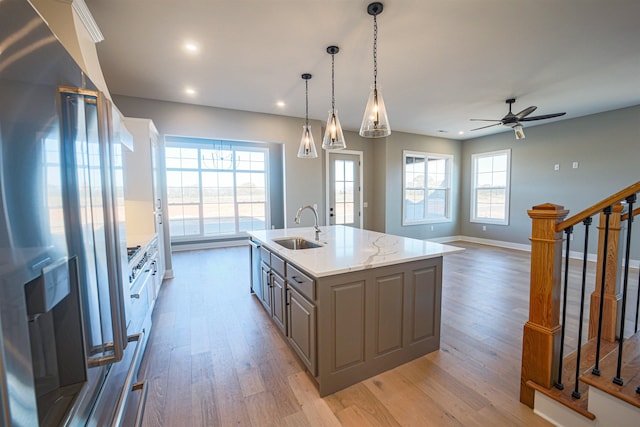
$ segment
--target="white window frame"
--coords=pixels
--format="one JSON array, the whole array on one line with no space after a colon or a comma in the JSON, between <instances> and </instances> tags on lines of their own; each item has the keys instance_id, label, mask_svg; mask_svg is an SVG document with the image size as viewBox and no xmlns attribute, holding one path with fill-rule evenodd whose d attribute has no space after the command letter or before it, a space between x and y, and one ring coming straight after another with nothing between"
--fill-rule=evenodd
<instances>
[{"instance_id":1,"label":"white window frame","mask_svg":"<svg viewBox=\"0 0 640 427\"><path fill-rule=\"evenodd\" d=\"M451 195L452 179L452 173L454 156L450 154L442 154L422 152L417 151L403 150L402 163L403 161L402 172L402 226L407 226L425 224L446 223L452 221L452 199ZM407 157L420 157L424 158L427 165L429 159L446 160L446 166L445 211L445 217L429 219L425 218L417 220L407 220L405 209L406 192L412 188L406 188L406 161ZM424 215L426 215L428 200L428 185L423 188L425 191L425 210Z\"/></svg>"},{"instance_id":2,"label":"white window frame","mask_svg":"<svg viewBox=\"0 0 640 427\"><path fill-rule=\"evenodd\" d=\"M511 153L511 149L505 149L496 151L472 154L472 172L470 213L470 222L497 225L509 225L510 207ZM507 155L506 174L506 186L483 187L483 189L505 189L505 202L504 219L477 218L477 193L478 187L477 182L478 174L477 170L478 160L483 158Z\"/></svg>"},{"instance_id":3,"label":"white window frame","mask_svg":"<svg viewBox=\"0 0 640 427\"><path fill-rule=\"evenodd\" d=\"M194 172L198 174L198 180L199 202L190 204L197 205L200 212L199 219L199 234L171 236L171 242L193 241L225 238L239 236L246 236L246 231L239 231L239 221L238 206L246 202L238 202L237 197L236 174L248 171L237 168L236 157L236 152L258 152L264 154L265 168L264 172L265 178L265 229L271 229L270 207L269 152L268 148L252 143L248 144L242 141L222 140L204 140L189 142L185 142L168 138L165 143L165 147L198 149L198 158L197 166L189 168L165 167L164 173L171 171L181 171ZM206 234L204 231L203 192L202 176L203 172L212 172L218 169L204 168L199 150L217 148L218 146L222 149L227 149L232 152L232 168L221 171L233 173L234 185L234 210L235 230L227 233ZM172 205L167 199L167 205ZM178 205L187 205L183 203Z\"/></svg>"}]
</instances>

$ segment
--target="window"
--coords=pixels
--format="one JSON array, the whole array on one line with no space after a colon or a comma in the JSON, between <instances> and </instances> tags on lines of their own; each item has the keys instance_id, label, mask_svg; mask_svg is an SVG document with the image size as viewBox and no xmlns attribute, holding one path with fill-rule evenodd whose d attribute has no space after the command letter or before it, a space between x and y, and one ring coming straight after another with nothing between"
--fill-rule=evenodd
<instances>
[{"instance_id":1,"label":"window","mask_svg":"<svg viewBox=\"0 0 640 427\"><path fill-rule=\"evenodd\" d=\"M404 178L403 185L403 225L408 225L441 222L451 221L451 174L453 155L433 154L409 151L403 151L403 174Z\"/></svg>"},{"instance_id":2,"label":"window","mask_svg":"<svg viewBox=\"0 0 640 427\"><path fill-rule=\"evenodd\" d=\"M472 168L471 221L503 225L508 225L509 218L510 170L510 150L492 152L472 155Z\"/></svg>"},{"instance_id":3,"label":"window","mask_svg":"<svg viewBox=\"0 0 640 427\"><path fill-rule=\"evenodd\" d=\"M227 141L217 141L187 142L168 139L165 148L169 216L171 236L180 240L210 236L231 235L250 230L266 229L269 225L268 210L268 150L256 144Z\"/></svg>"}]
</instances>

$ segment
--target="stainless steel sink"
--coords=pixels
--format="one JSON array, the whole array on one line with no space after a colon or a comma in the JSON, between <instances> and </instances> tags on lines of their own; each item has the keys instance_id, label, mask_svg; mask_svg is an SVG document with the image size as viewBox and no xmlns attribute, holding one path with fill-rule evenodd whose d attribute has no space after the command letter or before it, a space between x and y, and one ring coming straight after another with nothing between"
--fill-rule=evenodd
<instances>
[{"instance_id":1,"label":"stainless steel sink","mask_svg":"<svg viewBox=\"0 0 640 427\"><path fill-rule=\"evenodd\" d=\"M288 249L295 250L315 248L321 247L322 245L313 242L300 237L293 237L289 238L274 240L274 242Z\"/></svg>"}]
</instances>

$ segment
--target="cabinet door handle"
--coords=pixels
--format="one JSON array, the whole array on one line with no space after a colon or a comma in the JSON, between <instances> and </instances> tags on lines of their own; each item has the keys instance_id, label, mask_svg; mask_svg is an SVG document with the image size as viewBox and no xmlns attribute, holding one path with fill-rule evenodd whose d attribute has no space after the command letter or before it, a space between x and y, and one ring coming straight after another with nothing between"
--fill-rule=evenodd
<instances>
[{"instance_id":1,"label":"cabinet door handle","mask_svg":"<svg viewBox=\"0 0 640 427\"><path fill-rule=\"evenodd\" d=\"M285 290L285 306L289 306L290 304L290 296L289 291L291 290L287 287Z\"/></svg>"},{"instance_id":2,"label":"cabinet door handle","mask_svg":"<svg viewBox=\"0 0 640 427\"><path fill-rule=\"evenodd\" d=\"M305 281L299 279L297 276L293 276L291 277L296 283L301 284Z\"/></svg>"}]
</instances>

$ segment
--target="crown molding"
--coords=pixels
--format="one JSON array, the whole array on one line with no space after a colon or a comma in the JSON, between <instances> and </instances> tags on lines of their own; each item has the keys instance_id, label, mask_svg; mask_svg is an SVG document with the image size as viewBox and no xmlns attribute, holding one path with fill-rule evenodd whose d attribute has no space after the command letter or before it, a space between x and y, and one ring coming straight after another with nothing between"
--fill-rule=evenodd
<instances>
[{"instance_id":1,"label":"crown molding","mask_svg":"<svg viewBox=\"0 0 640 427\"><path fill-rule=\"evenodd\" d=\"M93 41L96 43L103 41L104 37L99 28L86 4L84 0L58 0L67 3L72 3L72 7L84 25Z\"/></svg>"}]
</instances>

